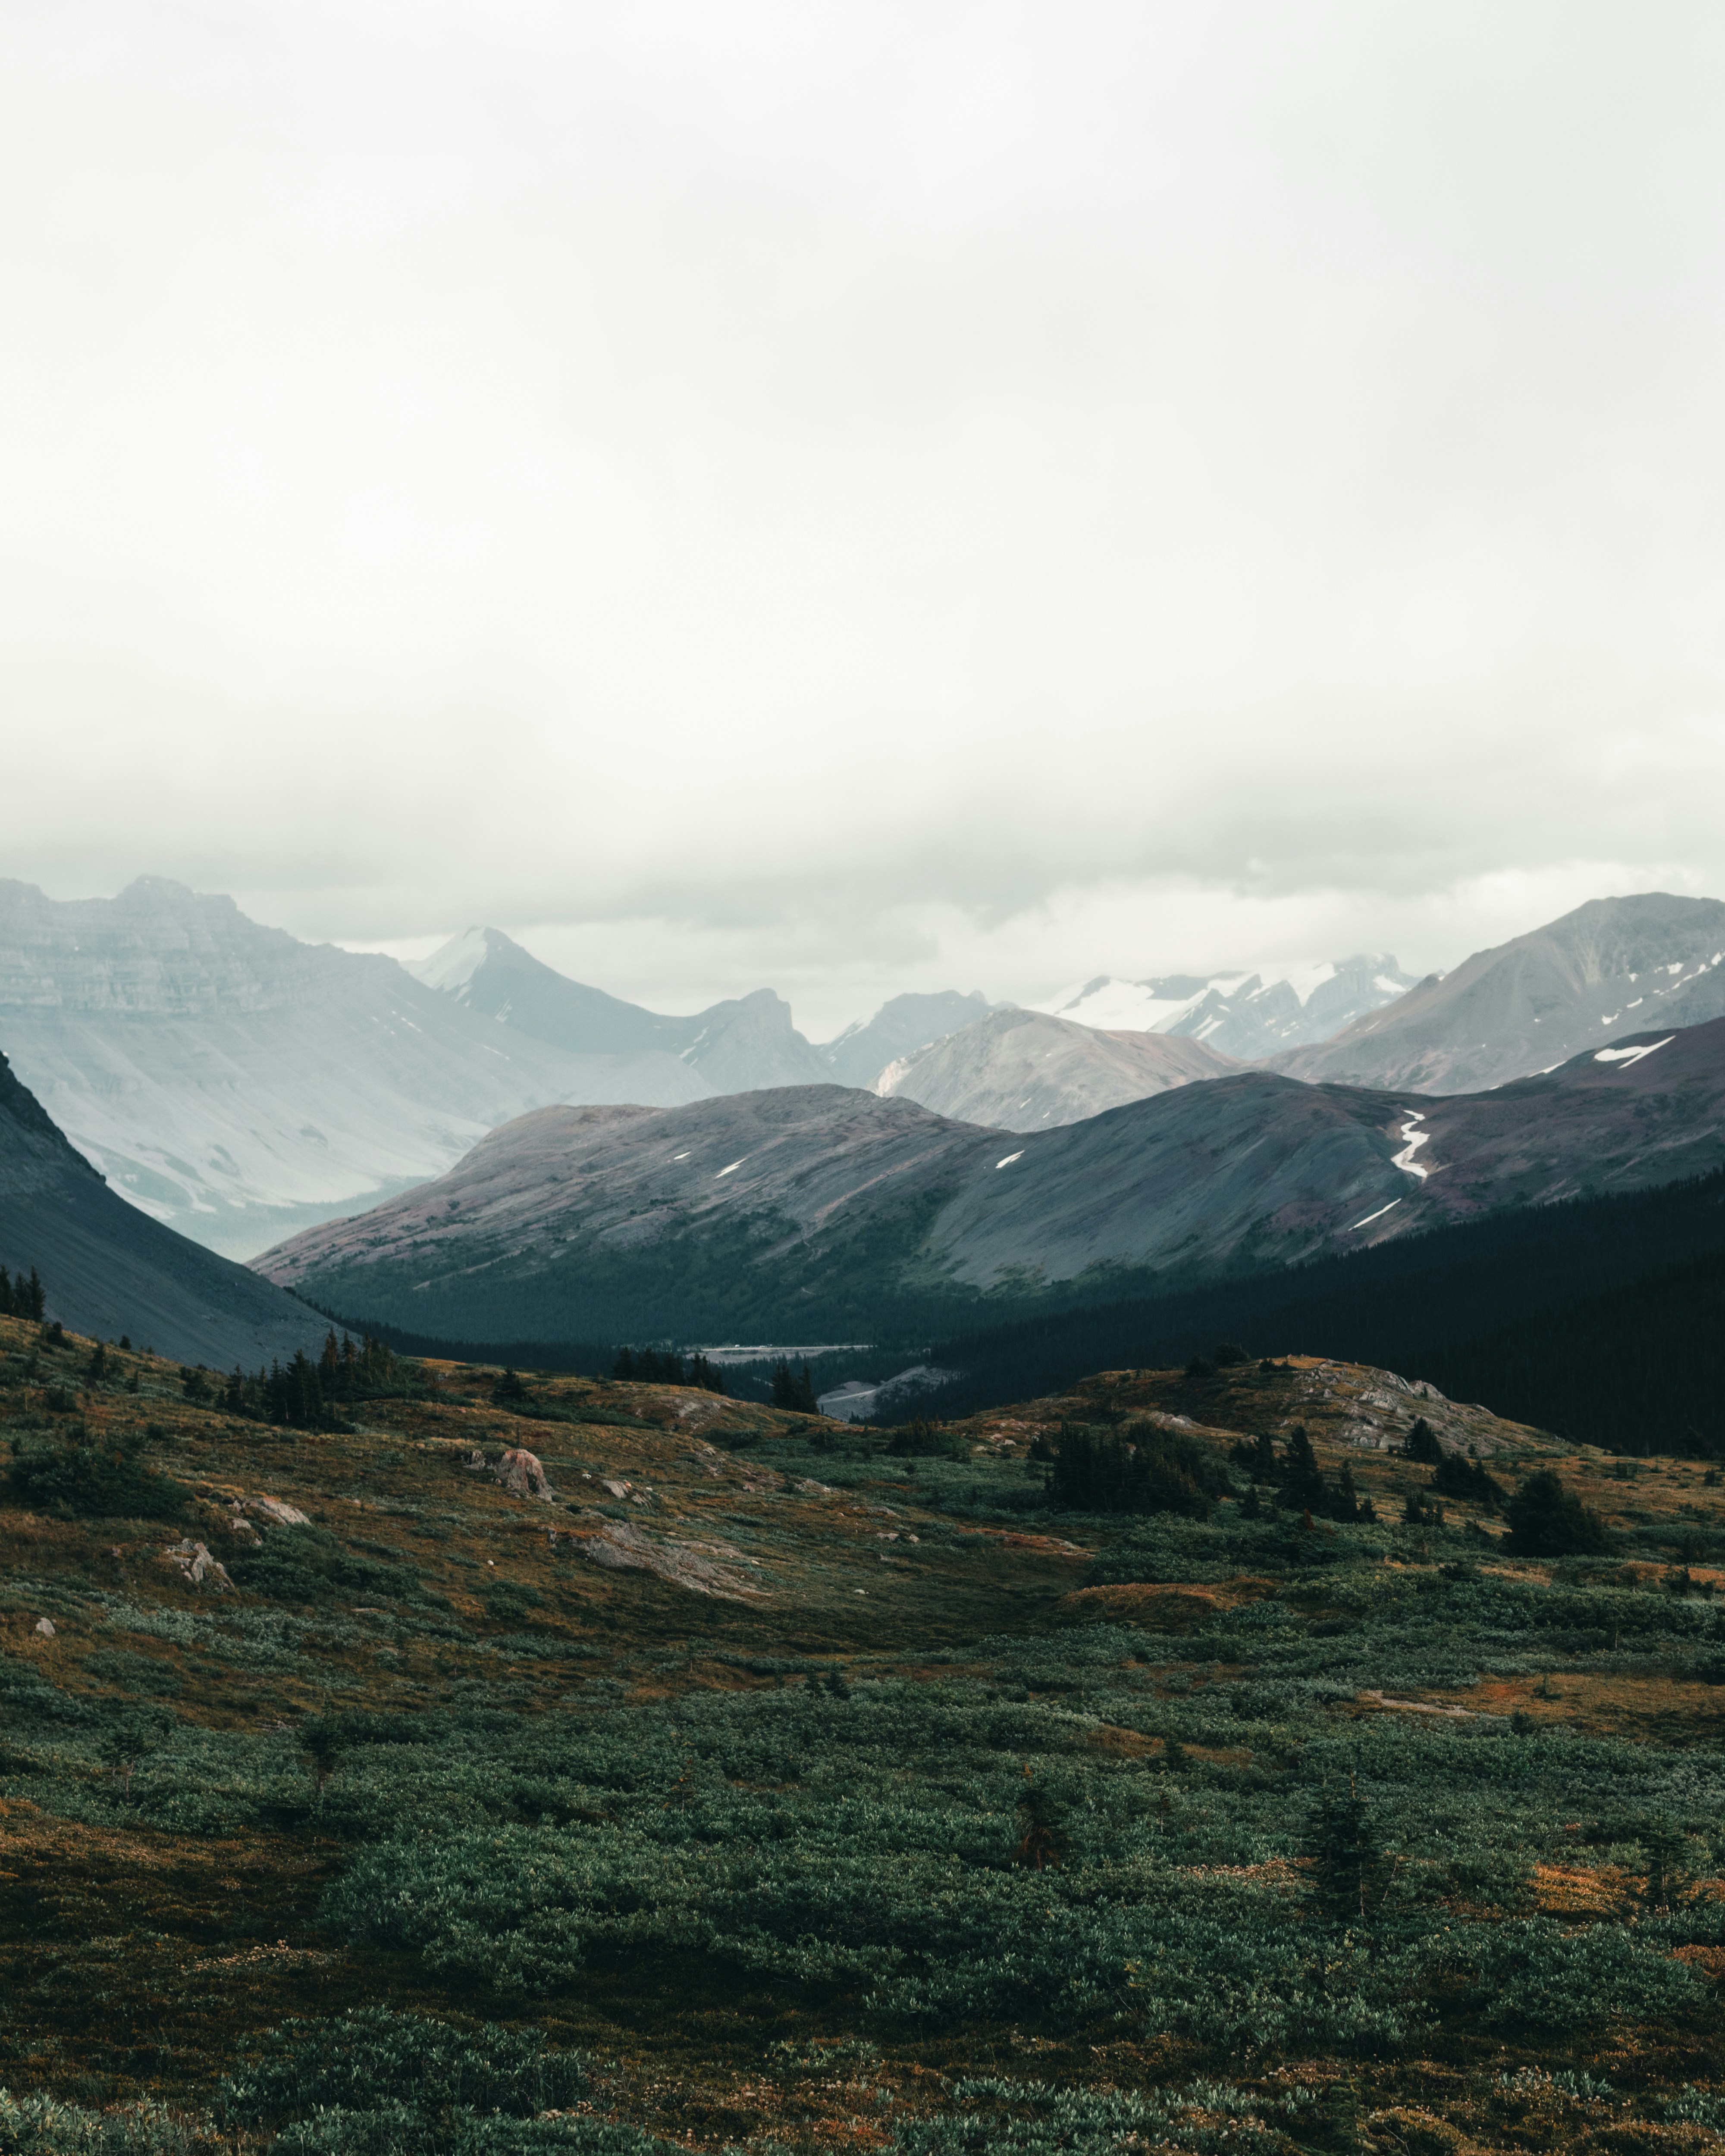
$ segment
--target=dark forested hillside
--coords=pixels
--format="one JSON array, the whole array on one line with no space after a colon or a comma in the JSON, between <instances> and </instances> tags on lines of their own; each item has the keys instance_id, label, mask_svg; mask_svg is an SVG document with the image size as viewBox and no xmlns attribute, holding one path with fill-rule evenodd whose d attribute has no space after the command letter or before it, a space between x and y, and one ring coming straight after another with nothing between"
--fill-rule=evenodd
<instances>
[{"instance_id":1,"label":"dark forested hillside","mask_svg":"<svg viewBox=\"0 0 1725 2156\"><path fill-rule=\"evenodd\" d=\"M1425 1378L1453 1398L1490 1400L1498 1411L1581 1440L1627 1452L1688 1449L1725 1455L1725 1173L1648 1192L1508 1214L1336 1260L1185 1294L1063 1312L940 1341L930 1358L967 1374L938 1397L942 1413L1056 1390L1083 1371L1101 1367L1163 1367L1206 1352L1218 1341L1242 1342L1255 1353L1281 1353L1294 1346Z\"/></svg>"}]
</instances>

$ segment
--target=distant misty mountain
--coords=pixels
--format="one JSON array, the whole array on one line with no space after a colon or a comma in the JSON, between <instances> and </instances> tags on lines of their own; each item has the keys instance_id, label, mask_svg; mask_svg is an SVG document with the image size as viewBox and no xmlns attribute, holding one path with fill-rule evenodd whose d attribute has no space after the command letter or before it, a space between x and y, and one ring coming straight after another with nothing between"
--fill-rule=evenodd
<instances>
[{"instance_id":1,"label":"distant misty mountain","mask_svg":"<svg viewBox=\"0 0 1725 2156\"><path fill-rule=\"evenodd\" d=\"M715 1094L828 1081L831 1068L793 1024L790 1007L768 988L718 1004L692 1017L665 1017L575 982L542 963L497 929L466 930L409 972L471 1012L561 1050L580 1055L626 1053L657 1060L636 1064L640 1082L653 1075L654 1086L605 1097L655 1105Z\"/></svg>"},{"instance_id":2,"label":"distant misty mountain","mask_svg":"<svg viewBox=\"0 0 1725 2156\"><path fill-rule=\"evenodd\" d=\"M991 1011L1013 1008L1004 1004L990 1004L978 990L965 994L950 991L928 993L905 993L888 1000L870 1020L856 1022L818 1050L829 1067L829 1074L846 1086L872 1086L887 1066L987 1017Z\"/></svg>"},{"instance_id":3,"label":"distant misty mountain","mask_svg":"<svg viewBox=\"0 0 1725 2156\"><path fill-rule=\"evenodd\" d=\"M0 1264L16 1275L38 1270L47 1290L47 1315L80 1333L112 1341L124 1336L177 1360L225 1372L239 1363L249 1370L318 1348L327 1326L319 1315L255 1274L181 1236L121 1199L62 1133L0 1055Z\"/></svg>"},{"instance_id":4,"label":"distant misty mountain","mask_svg":"<svg viewBox=\"0 0 1725 2156\"><path fill-rule=\"evenodd\" d=\"M944 1116L1015 1131L1039 1130L1076 1122L1111 1108L1240 1067L1205 1041L1142 1031L1104 1031L1033 1010L1000 1009L886 1067L874 1086L878 1095L912 1100Z\"/></svg>"},{"instance_id":5,"label":"distant misty mountain","mask_svg":"<svg viewBox=\"0 0 1725 2156\"><path fill-rule=\"evenodd\" d=\"M1591 901L1553 923L1473 956L1442 978L1434 976L1378 1013L1363 1017L1324 1044L1275 1055L1270 1066L1303 1080L1460 1091L1480 1091L1553 1067L1631 1027L1692 1028L1725 1014L1725 902L1656 893Z\"/></svg>"},{"instance_id":6,"label":"distant misty mountain","mask_svg":"<svg viewBox=\"0 0 1725 2156\"><path fill-rule=\"evenodd\" d=\"M1173 975L1128 982L1105 975L1065 991L1040 1007L1052 1014L1106 1030L1148 1031L1200 1040L1235 1060L1256 1060L1301 1045L1327 1040L1363 1014L1381 1009L1414 985L1414 977L1400 971L1393 956L1383 954L1304 966L1281 973L1251 971L1209 976Z\"/></svg>"},{"instance_id":7,"label":"distant misty mountain","mask_svg":"<svg viewBox=\"0 0 1725 2156\"><path fill-rule=\"evenodd\" d=\"M671 1102L701 1088L675 1057L643 1052L580 1057L491 1023L411 978L394 960L305 943L247 919L228 897L202 896L164 879L141 878L114 899L56 902L27 884L0 880L0 1048L69 1139L135 1206L212 1248L244 1256L309 1222L347 1213L445 1171L487 1130L539 1104L620 1096Z\"/></svg>"},{"instance_id":8,"label":"distant misty mountain","mask_svg":"<svg viewBox=\"0 0 1725 2156\"><path fill-rule=\"evenodd\" d=\"M672 1108L544 1108L490 1134L449 1175L352 1220L317 1226L255 1261L265 1276L344 1313L465 1339L673 1337L691 1340L930 1337L932 1329L1276 1268L1510 1209L1673 1182L1725 1166L1725 1020L1674 1034L1635 1034L1495 1091L1438 1096L1297 1081L1255 1069L1180 1086L1059 1128L1017 1134L952 1121L910 1101L828 1086L739 1094Z\"/></svg>"}]
</instances>

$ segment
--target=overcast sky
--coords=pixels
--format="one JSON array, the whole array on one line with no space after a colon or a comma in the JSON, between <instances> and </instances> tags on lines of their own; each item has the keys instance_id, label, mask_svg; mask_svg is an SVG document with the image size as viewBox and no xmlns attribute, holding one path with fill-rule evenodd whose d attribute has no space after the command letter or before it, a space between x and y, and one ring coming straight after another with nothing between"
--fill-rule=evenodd
<instances>
[{"instance_id":1,"label":"overcast sky","mask_svg":"<svg viewBox=\"0 0 1725 2156\"><path fill-rule=\"evenodd\" d=\"M579 977L670 1009L772 983L816 1038L904 986L1037 999L1070 979L1391 950L1424 971L1609 891L1725 891L1725 13L1716 5L1463 4L1014 4L304 0L8 0L0 85L0 870L72 897L173 875L306 937L416 950L470 922L494 922Z\"/></svg>"}]
</instances>

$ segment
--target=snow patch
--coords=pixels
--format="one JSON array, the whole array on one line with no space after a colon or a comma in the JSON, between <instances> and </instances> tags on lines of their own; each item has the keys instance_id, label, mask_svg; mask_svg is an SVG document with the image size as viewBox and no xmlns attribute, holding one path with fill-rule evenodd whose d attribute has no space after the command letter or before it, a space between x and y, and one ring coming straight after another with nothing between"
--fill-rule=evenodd
<instances>
[{"instance_id":1,"label":"snow patch","mask_svg":"<svg viewBox=\"0 0 1725 2156\"><path fill-rule=\"evenodd\" d=\"M1609 1049L1596 1052L1593 1060L1604 1063L1620 1063L1630 1065L1670 1043L1676 1037L1674 1034L1662 1040L1618 1049Z\"/></svg>"},{"instance_id":2,"label":"snow patch","mask_svg":"<svg viewBox=\"0 0 1725 2156\"><path fill-rule=\"evenodd\" d=\"M1420 1147L1429 1142L1431 1133L1417 1132L1415 1126L1426 1118L1425 1111L1415 1113L1410 1112L1399 1135L1404 1141L1404 1149L1393 1158L1392 1166L1423 1181L1430 1171L1415 1163L1414 1156Z\"/></svg>"},{"instance_id":3,"label":"snow patch","mask_svg":"<svg viewBox=\"0 0 1725 2156\"><path fill-rule=\"evenodd\" d=\"M720 1179L734 1173L743 1164L747 1156L717 1172L714 1179Z\"/></svg>"},{"instance_id":4,"label":"snow patch","mask_svg":"<svg viewBox=\"0 0 1725 2156\"><path fill-rule=\"evenodd\" d=\"M1020 1150L1005 1157L996 1163L997 1171L1022 1158L1024 1152Z\"/></svg>"},{"instance_id":5,"label":"snow patch","mask_svg":"<svg viewBox=\"0 0 1725 2156\"><path fill-rule=\"evenodd\" d=\"M1389 1210L1393 1209L1403 1201L1398 1199L1354 1224L1347 1232L1356 1232L1384 1216Z\"/></svg>"}]
</instances>

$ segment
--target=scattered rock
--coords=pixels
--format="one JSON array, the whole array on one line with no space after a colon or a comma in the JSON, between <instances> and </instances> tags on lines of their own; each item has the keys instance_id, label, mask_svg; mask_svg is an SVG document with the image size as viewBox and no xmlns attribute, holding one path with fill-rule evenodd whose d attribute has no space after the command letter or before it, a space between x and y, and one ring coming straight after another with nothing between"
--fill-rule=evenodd
<instances>
[{"instance_id":1,"label":"scattered rock","mask_svg":"<svg viewBox=\"0 0 1725 2156\"><path fill-rule=\"evenodd\" d=\"M629 1494L631 1486L628 1481L619 1479L609 1479L601 1477L599 1486L614 1498L622 1499Z\"/></svg>"},{"instance_id":2,"label":"scattered rock","mask_svg":"<svg viewBox=\"0 0 1725 2156\"><path fill-rule=\"evenodd\" d=\"M309 1515L291 1504L269 1496L244 1497L236 1502L247 1511L259 1512L280 1526L311 1525Z\"/></svg>"},{"instance_id":3,"label":"scattered rock","mask_svg":"<svg viewBox=\"0 0 1725 2156\"><path fill-rule=\"evenodd\" d=\"M495 1471L501 1485L513 1494L529 1496L542 1501L552 1502L555 1496L538 1456L524 1449L515 1448L505 1451Z\"/></svg>"},{"instance_id":4,"label":"scattered rock","mask_svg":"<svg viewBox=\"0 0 1725 2156\"><path fill-rule=\"evenodd\" d=\"M174 1564L190 1584L201 1589L208 1584L218 1591L227 1590L233 1584L223 1566L212 1556L204 1543L187 1538L162 1550L162 1558Z\"/></svg>"},{"instance_id":5,"label":"scattered rock","mask_svg":"<svg viewBox=\"0 0 1725 2156\"><path fill-rule=\"evenodd\" d=\"M33 1629L36 1634L44 1638L51 1640L56 1636L56 1627L49 1618L44 1616L39 1618Z\"/></svg>"},{"instance_id":6,"label":"scattered rock","mask_svg":"<svg viewBox=\"0 0 1725 2156\"><path fill-rule=\"evenodd\" d=\"M734 1601L761 1596L762 1591L724 1566L680 1545L659 1541L629 1522L608 1522L582 1545L588 1560L607 1569L640 1569L695 1592Z\"/></svg>"}]
</instances>

